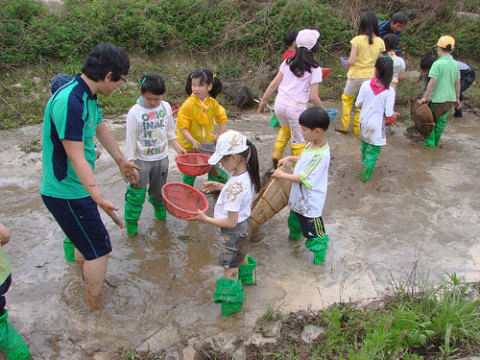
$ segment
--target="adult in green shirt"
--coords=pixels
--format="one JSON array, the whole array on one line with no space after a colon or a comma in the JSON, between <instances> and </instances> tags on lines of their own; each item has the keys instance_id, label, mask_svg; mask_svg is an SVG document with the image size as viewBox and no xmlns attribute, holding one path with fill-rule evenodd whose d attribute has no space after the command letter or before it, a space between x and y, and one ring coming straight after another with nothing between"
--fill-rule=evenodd
<instances>
[{"instance_id":1,"label":"adult in green shirt","mask_svg":"<svg viewBox=\"0 0 480 360\"><path fill-rule=\"evenodd\" d=\"M431 107L434 118L435 125L433 130L426 140L424 145L435 147L437 146L446 126L448 114L452 109L454 105L457 109L461 107L460 98L460 71L457 62L452 58L455 42L453 37L446 35L440 38L437 43L437 52L439 57L432 65L428 74L430 79L423 97L417 101L422 104L431 99Z\"/></svg>"},{"instance_id":2,"label":"adult in green shirt","mask_svg":"<svg viewBox=\"0 0 480 360\"><path fill-rule=\"evenodd\" d=\"M102 112L98 103L97 94L108 96L122 84L130 66L129 58L122 50L109 44L99 44L86 56L82 68L82 73L56 91L47 104L44 116L42 139L42 177L40 190L43 201L75 248L75 257L81 268L86 287L86 302L88 306L97 307L102 303L101 293L106 274L108 255L111 251L110 238L98 210L99 205L120 228L124 226L115 213L118 209L115 205L103 197L97 185L93 171L96 157L94 139L94 135L116 162L124 179L132 184L138 184L138 167L132 162L128 162L120 150L109 129L102 121Z\"/></svg>"}]
</instances>

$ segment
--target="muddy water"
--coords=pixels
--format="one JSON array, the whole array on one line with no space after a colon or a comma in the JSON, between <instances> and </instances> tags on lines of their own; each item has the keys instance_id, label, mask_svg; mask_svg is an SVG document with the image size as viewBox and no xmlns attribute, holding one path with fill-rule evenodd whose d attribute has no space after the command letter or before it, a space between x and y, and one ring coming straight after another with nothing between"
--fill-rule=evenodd
<instances>
[{"instance_id":1,"label":"muddy water","mask_svg":"<svg viewBox=\"0 0 480 360\"><path fill-rule=\"evenodd\" d=\"M323 216L330 243L326 264L312 266L312 256L301 243L286 239L286 208L253 235L250 252L257 260L257 285L246 288L246 301L243 312L229 318L221 318L219 307L212 302L215 281L223 272L216 265L218 229L205 224L188 223L169 216L165 222L156 221L150 203L145 203L138 236L130 238L104 215L114 249L108 264L107 283L104 288L104 307L92 312L83 305L84 289L75 266L64 262L62 244L63 234L41 202L38 189L41 170L40 153L26 155L19 150L20 144L39 138L39 126L0 132L0 220L12 229L12 240L4 249L12 264L14 283L8 294L8 307L11 322L27 340L35 359L90 359L101 350L108 359L118 347L141 348L147 339L153 349L170 348L174 358L180 358L189 337L203 338L221 333L238 335L246 334L270 305L286 312L309 308L318 309L340 301L373 299L386 293L398 284L427 277L433 283L455 272L469 281L479 280L480 196L478 187L479 119L468 113L464 118L449 123L439 149L427 148L405 135L407 123L399 121L392 126L387 146L383 148L372 178L365 185L357 180L361 167L359 140L351 134L346 136L332 131L328 132L332 156L328 194ZM252 113L231 120L229 127L246 133L258 145L263 171L268 167L276 130L268 127L269 115L258 116ZM118 206L122 214L125 185L107 153L97 162L96 175L104 195ZM111 127L117 140L123 146L124 130L122 122L112 123ZM169 181L181 181L180 174L171 160ZM199 178L197 186L206 179Z\"/></svg>"}]
</instances>

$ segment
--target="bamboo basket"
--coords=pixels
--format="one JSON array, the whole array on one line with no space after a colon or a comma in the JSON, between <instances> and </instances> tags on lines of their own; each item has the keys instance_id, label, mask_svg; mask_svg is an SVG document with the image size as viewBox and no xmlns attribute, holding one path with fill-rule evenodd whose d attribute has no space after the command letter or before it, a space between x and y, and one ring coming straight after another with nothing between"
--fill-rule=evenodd
<instances>
[{"instance_id":1,"label":"bamboo basket","mask_svg":"<svg viewBox=\"0 0 480 360\"><path fill-rule=\"evenodd\" d=\"M253 231L271 218L285 207L288 203L291 187L291 181L270 177L270 178L265 185L255 200L253 206L250 217L251 229ZM285 172L291 173L292 169L290 165L284 167Z\"/></svg>"}]
</instances>

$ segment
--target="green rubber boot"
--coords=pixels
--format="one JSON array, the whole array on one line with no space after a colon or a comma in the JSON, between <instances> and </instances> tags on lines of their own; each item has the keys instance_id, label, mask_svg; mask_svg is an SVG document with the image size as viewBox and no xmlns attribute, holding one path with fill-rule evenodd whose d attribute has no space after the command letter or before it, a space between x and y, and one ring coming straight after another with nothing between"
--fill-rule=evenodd
<instances>
[{"instance_id":1,"label":"green rubber boot","mask_svg":"<svg viewBox=\"0 0 480 360\"><path fill-rule=\"evenodd\" d=\"M219 171L218 175L214 176L211 170L208 174L208 180L211 181L215 181L224 184L226 183L228 179L228 175L223 169L219 169ZM218 171L217 169L216 171Z\"/></svg>"},{"instance_id":2,"label":"green rubber boot","mask_svg":"<svg viewBox=\"0 0 480 360\"><path fill-rule=\"evenodd\" d=\"M328 248L328 244L327 244L329 240L327 235L326 235L321 238L310 238L306 240L305 245L308 249L314 253L314 264L320 264L326 261L325 260L326 251Z\"/></svg>"},{"instance_id":3,"label":"green rubber boot","mask_svg":"<svg viewBox=\"0 0 480 360\"><path fill-rule=\"evenodd\" d=\"M435 143L436 134L435 133L435 128L434 128L423 144L423 145L431 147L435 147L436 146Z\"/></svg>"},{"instance_id":4,"label":"green rubber boot","mask_svg":"<svg viewBox=\"0 0 480 360\"><path fill-rule=\"evenodd\" d=\"M66 261L72 263L76 262L75 261L75 258L74 253L75 247L74 245L68 237L65 237L63 241L64 252Z\"/></svg>"},{"instance_id":5,"label":"green rubber boot","mask_svg":"<svg viewBox=\"0 0 480 360\"><path fill-rule=\"evenodd\" d=\"M216 304L220 303L222 307L222 316L228 316L240 311L242 309L243 303L245 300L243 287L239 281L233 279L221 278L217 280L217 287L214 296L214 301Z\"/></svg>"},{"instance_id":6,"label":"green rubber boot","mask_svg":"<svg viewBox=\"0 0 480 360\"><path fill-rule=\"evenodd\" d=\"M441 137L445 129L447 123L447 119L449 112L442 114L437 120L434 127L435 139L434 138L435 144L435 146L438 146Z\"/></svg>"},{"instance_id":7,"label":"green rubber boot","mask_svg":"<svg viewBox=\"0 0 480 360\"><path fill-rule=\"evenodd\" d=\"M253 272L256 266L256 262L254 258L251 256L247 254L247 258L248 264L243 263L245 264L240 265L239 270L239 281L243 284L247 285L254 284L253 276Z\"/></svg>"},{"instance_id":8,"label":"green rubber boot","mask_svg":"<svg viewBox=\"0 0 480 360\"><path fill-rule=\"evenodd\" d=\"M137 232L138 228L138 223L145 199L147 188L141 189L135 189L130 186L127 186L127 191L125 195L125 209L124 216L126 224L127 232L130 236L134 236Z\"/></svg>"},{"instance_id":9,"label":"green rubber boot","mask_svg":"<svg viewBox=\"0 0 480 360\"><path fill-rule=\"evenodd\" d=\"M183 179L183 183L189 185L193 187L195 182L196 176L191 176L183 174L182 181Z\"/></svg>"},{"instance_id":10,"label":"green rubber boot","mask_svg":"<svg viewBox=\"0 0 480 360\"><path fill-rule=\"evenodd\" d=\"M13 327L7 320L8 316L7 310L4 310L4 314L0 318L0 351L3 352L8 360L28 360L32 359L30 352L26 344L22 338Z\"/></svg>"},{"instance_id":11,"label":"green rubber boot","mask_svg":"<svg viewBox=\"0 0 480 360\"><path fill-rule=\"evenodd\" d=\"M271 117L269 125L271 127L280 127L280 123L279 123L278 119L275 114Z\"/></svg>"},{"instance_id":12,"label":"green rubber boot","mask_svg":"<svg viewBox=\"0 0 480 360\"><path fill-rule=\"evenodd\" d=\"M148 201L153 205L154 209L154 216L159 220L165 220L166 218L166 209L163 203L163 201L156 201L150 198L149 199Z\"/></svg>"},{"instance_id":13,"label":"green rubber boot","mask_svg":"<svg viewBox=\"0 0 480 360\"><path fill-rule=\"evenodd\" d=\"M287 221L289 230L290 230L289 235L289 239L294 240L301 240L303 237L303 235L300 223L297 215L292 211L291 210Z\"/></svg>"},{"instance_id":14,"label":"green rubber boot","mask_svg":"<svg viewBox=\"0 0 480 360\"><path fill-rule=\"evenodd\" d=\"M360 179L363 183L368 180L373 172L378 158L381 152L381 146L377 146L369 144L361 140L362 145L363 159L363 167L360 175Z\"/></svg>"}]
</instances>

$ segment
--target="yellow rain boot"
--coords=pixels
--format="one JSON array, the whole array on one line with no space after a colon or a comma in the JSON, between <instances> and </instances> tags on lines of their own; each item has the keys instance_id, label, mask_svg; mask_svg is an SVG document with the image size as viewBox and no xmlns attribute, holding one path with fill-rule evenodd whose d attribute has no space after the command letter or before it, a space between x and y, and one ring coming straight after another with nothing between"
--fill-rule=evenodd
<instances>
[{"instance_id":1,"label":"yellow rain boot","mask_svg":"<svg viewBox=\"0 0 480 360\"><path fill-rule=\"evenodd\" d=\"M291 150L292 156L300 156L304 149L305 149L306 145L306 143L302 143L304 144L291 144Z\"/></svg>"},{"instance_id":2,"label":"yellow rain boot","mask_svg":"<svg viewBox=\"0 0 480 360\"><path fill-rule=\"evenodd\" d=\"M354 135L358 136L359 134L359 118L361 110L362 109L356 109L356 111L353 123L353 131Z\"/></svg>"},{"instance_id":3,"label":"yellow rain boot","mask_svg":"<svg viewBox=\"0 0 480 360\"><path fill-rule=\"evenodd\" d=\"M272 157L274 165L283 157L283 153L286 145L290 139L291 135L290 131L290 127L280 127L277 137L274 144L274 151Z\"/></svg>"},{"instance_id":4,"label":"yellow rain boot","mask_svg":"<svg viewBox=\"0 0 480 360\"><path fill-rule=\"evenodd\" d=\"M350 95L342 94L341 98L342 102L342 119L341 117L342 125L336 129L334 130L343 133L348 133L350 125L351 111L352 110L354 101L355 95Z\"/></svg>"}]
</instances>

